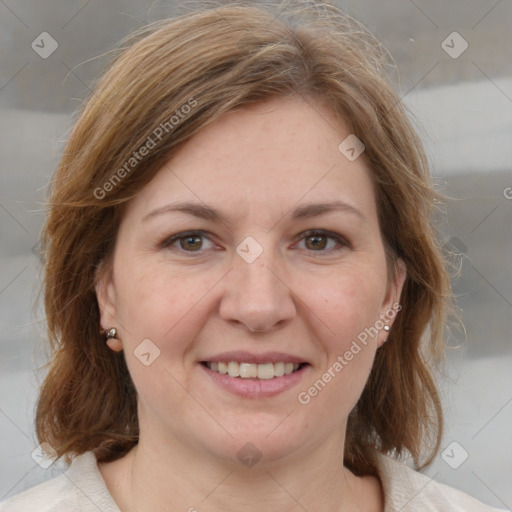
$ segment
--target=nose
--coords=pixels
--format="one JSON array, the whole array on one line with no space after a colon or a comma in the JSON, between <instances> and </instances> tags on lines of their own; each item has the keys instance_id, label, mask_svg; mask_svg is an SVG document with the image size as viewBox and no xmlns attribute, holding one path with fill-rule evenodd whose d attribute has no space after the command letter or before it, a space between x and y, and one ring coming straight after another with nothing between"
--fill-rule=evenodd
<instances>
[{"instance_id":1,"label":"nose","mask_svg":"<svg viewBox=\"0 0 512 512\"><path fill-rule=\"evenodd\" d=\"M226 276L224 292L220 304L220 316L225 320L231 323L243 326L252 332L268 332L286 325L296 314L296 308L292 293L282 278L266 262L258 260L250 264L242 260L238 261L232 271Z\"/></svg>"}]
</instances>

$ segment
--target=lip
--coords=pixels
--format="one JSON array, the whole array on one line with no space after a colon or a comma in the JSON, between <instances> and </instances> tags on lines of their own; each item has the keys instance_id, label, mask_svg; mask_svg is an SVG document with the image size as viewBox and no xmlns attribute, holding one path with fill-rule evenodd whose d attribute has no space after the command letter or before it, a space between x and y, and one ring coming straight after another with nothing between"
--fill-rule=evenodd
<instances>
[{"instance_id":1,"label":"lip","mask_svg":"<svg viewBox=\"0 0 512 512\"><path fill-rule=\"evenodd\" d=\"M310 368L310 364L305 364L291 374L266 380L254 378L241 378L231 377L226 374L221 374L212 370L199 362L198 365L215 384L232 393L241 397L254 399L261 398L267 398L275 396L288 390L297 385L303 378ZM272 362L268 360L264 362ZM243 362L250 362L245 360Z\"/></svg>"},{"instance_id":2,"label":"lip","mask_svg":"<svg viewBox=\"0 0 512 512\"><path fill-rule=\"evenodd\" d=\"M240 363L242 362L256 364L273 363L280 362L297 364L308 363L304 359L293 355L281 352L267 352L259 354L246 351L229 351L231 352L226 352L202 359L205 362L226 362L235 361Z\"/></svg>"}]
</instances>

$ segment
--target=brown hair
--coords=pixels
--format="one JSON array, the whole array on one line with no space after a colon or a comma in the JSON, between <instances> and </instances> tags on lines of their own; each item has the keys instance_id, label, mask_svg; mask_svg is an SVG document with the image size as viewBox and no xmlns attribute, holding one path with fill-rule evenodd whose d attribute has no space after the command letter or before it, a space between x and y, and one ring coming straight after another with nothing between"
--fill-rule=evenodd
<instances>
[{"instance_id":1,"label":"brown hair","mask_svg":"<svg viewBox=\"0 0 512 512\"><path fill-rule=\"evenodd\" d=\"M146 185L179 145L227 112L277 96L301 95L305 100L316 99L349 124L350 129L366 146L364 155L373 173L380 225L389 260L391 278L400 257L408 272L401 299L402 310L396 319L388 342L378 351L369 380L349 420L344 461L356 474L375 473L372 455L376 450L397 455L410 453L417 464L430 462L439 448L442 426L442 410L431 367L440 361L443 353L442 330L450 288L431 221L436 195L430 185L426 161L421 144L387 75L388 57L376 40L359 24L331 5L308 1L304 3L264 5L221 4L173 19L157 22L139 31L100 80L76 123L53 181L49 213L42 240L46 255L45 298L49 339L54 352L38 403L36 421L38 440L48 442L59 454L76 455L92 449L100 462L116 460L138 442L138 426L135 390L122 355L110 352L99 332L99 310L94 288L98 266L111 255L124 205Z\"/></svg>"}]
</instances>

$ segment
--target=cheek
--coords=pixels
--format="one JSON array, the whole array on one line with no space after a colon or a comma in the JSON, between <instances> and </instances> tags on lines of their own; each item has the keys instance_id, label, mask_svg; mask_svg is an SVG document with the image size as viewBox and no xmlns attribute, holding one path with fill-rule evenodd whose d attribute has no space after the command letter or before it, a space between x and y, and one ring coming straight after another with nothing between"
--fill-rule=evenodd
<instances>
[{"instance_id":1,"label":"cheek","mask_svg":"<svg viewBox=\"0 0 512 512\"><path fill-rule=\"evenodd\" d=\"M385 268L376 262L372 265L348 265L326 275L306 276L301 276L300 297L304 304L315 313L324 326L325 340L331 349L341 350L361 333L373 326L378 319L386 291L386 279Z\"/></svg>"},{"instance_id":2,"label":"cheek","mask_svg":"<svg viewBox=\"0 0 512 512\"><path fill-rule=\"evenodd\" d=\"M304 279L303 296L305 306L312 311L311 318L314 323L320 350L326 356L317 370L301 391L298 401L308 407L325 422L342 421L357 402L369 376L377 348L377 336L375 327L386 288L385 271L376 263L371 271L371 266L345 268L341 271L324 278Z\"/></svg>"},{"instance_id":3,"label":"cheek","mask_svg":"<svg viewBox=\"0 0 512 512\"><path fill-rule=\"evenodd\" d=\"M157 345L162 352L170 353L173 361L182 360L184 353L193 347L194 340L207 318L210 305L210 292L223 274L216 272L201 272L196 269L178 272L166 262L157 260L150 263L146 261L124 265L116 276L118 291L118 317L125 331L123 342L133 350L143 339L149 339Z\"/></svg>"},{"instance_id":4,"label":"cheek","mask_svg":"<svg viewBox=\"0 0 512 512\"><path fill-rule=\"evenodd\" d=\"M126 265L121 268L116 277L118 281L118 309L119 321L122 326L124 352L128 369L140 397L145 406L153 409L156 414L163 414L158 408L171 398L175 415L190 403L190 398L184 390L187 386L192 359L189 355L194 348L197 336L203 326L207 313L208 301L204 300L205 294L214 284L208 285L209 279L194 277L193 273L186 277L178 275L166 266L157 263L143 265Z\"/></svg>"},{"instance_id":5,"label":"cheek","mask_svg":"<svg viewBox=\"0 0 512 512\"><path fill-rule=\"evenodd\" d=\"M126 343L129 339L131 345L142 337L156 337L161 327L161 321L164 311L175 311L175 304L172 303L173 295L164 293L167 286L165 278L159 280L159 272L151 266L143 263L138 266L134 260L123 265L119 265L119 270L115 275L117 294L117 310L120 322L126 331L127 339L122 340Z\"/></svg>"}]
</instances>

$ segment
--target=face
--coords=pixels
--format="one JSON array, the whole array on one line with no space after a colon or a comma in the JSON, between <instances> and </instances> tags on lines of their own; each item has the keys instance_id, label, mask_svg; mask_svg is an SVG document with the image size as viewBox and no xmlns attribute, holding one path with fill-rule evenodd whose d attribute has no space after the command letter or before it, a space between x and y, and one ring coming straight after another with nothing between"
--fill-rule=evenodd
<instances>
[{"instance_id":1,"label":"face","mask_svg":"<svg viewBox=\"0 0 512 512\"><path fill-rule=\"evenodd\" d=\"M403 272L389 282L384 248L379 226L373 185L363 155L350 162L337 147L351 133L321 105L295 98L278 98L226 115L199 132L166 163L154 178L128 205L120 226L111 266L104 272L96 286L103 327L117 326L129 371L138 392L141 442L170 445L185 452L195 451L205 457L238 461L257 453L269 462L303 457L306 451L331 454L343 447L346 420L364 388L376 351L388 336L382 325L391 325L404 277Z\"/></svg>"}]
</instances>

